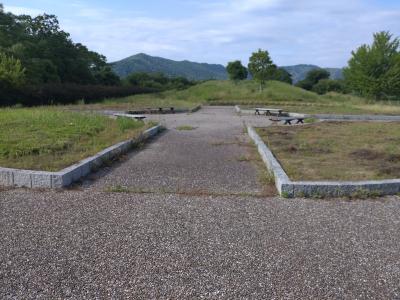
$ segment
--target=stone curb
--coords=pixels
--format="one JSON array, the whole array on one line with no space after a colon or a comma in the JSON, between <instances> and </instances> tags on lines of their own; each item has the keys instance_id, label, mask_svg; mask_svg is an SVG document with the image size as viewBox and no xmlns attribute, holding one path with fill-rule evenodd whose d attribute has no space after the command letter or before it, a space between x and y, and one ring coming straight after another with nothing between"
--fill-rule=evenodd
<instances>
[{"instance_id":1,"label":"stone curb","mask_svg":"<svg viewBox=\"0 0 400 300\"><path fill-rule=\"evenodd\" d=\"M314 118L324 120L335 120L366 121L400 121L400 116L378 115L350 115L318 114L307 114L289 113L289 116L294 117L302 116L306 118Z\"/></svg>"},{"instance_id":2,"label":"stone curb","mask_svg":"<svg viewBox=\"0 0 400 300\"><path fill-rule=\"evenodd\" d=\"M68 186L102 166L105 162L117 157L129 151L132 147L158 134L163 128L160 124L145 131L136 139L121 142L105 149L91 157L85 159L58 172L49 172L26 170L6 168L0 167L0 186L8 186L32 188L62 188Z\"/></svg>"},{"instance_id":3,"label":"stone curb","mask_svg":"<svg viewBox=\"0 0 400 300\"><path fill-rule=\"evenodd\" d=\"M256 145L260 154L270 173L274 175L275 180L275 184L280 195L286 197L334 197L351 196L360 194L387 195L395 195L400 193L400 179L368 181L297 181L295 182L291 181L273 154L253 128L248 126L248 133Z\"/></svg>"}]
</instances>

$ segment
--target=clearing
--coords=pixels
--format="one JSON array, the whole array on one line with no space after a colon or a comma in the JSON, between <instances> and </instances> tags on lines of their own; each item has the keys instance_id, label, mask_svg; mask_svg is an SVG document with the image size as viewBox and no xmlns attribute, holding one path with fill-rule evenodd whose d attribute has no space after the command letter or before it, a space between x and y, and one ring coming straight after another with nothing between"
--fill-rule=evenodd
<instances>
[{"instance_id":1,"label":"clearing","mask_svg":"<svg viewBox=\"0 0 400 300\"><path fill-rule=\"evenodd\" d=\"M280 162L290 178L296 180L371 180L400 178L400 122L320 122L303 126L274 126L267 128L260 128L256 130Z\"/></svg>"}]
</instances>

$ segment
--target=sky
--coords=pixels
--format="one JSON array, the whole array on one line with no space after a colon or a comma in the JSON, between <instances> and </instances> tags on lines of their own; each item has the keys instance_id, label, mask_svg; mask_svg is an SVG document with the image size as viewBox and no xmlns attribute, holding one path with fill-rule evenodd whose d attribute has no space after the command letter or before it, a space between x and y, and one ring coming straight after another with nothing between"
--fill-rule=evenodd
<instances>
[{"instance_id":1,"label":"sky","mask_svg":"<svg viewBox=\"0 0 400 300\"><path fill-rule=\"evenodd\" d=\"M6 11L16 14L28 14L34 16L45 12L58 16L62 29L70 33L73 41L85 44L90 49L105 55L110 63L137 53L144 53L171 59L224 64L233 60L240 60L246 64L251 53L259 49L268 50L274 62L280 66L299 64L314 64L323 67L344 67L351 56L351 51L363 44L372 42L372 33L385 30L389 31L395 36L400 36L400 0L214 0L110 0L71 0L67 1L41 0L11 0L3 2Z\"/></svg>"}]
</instances>

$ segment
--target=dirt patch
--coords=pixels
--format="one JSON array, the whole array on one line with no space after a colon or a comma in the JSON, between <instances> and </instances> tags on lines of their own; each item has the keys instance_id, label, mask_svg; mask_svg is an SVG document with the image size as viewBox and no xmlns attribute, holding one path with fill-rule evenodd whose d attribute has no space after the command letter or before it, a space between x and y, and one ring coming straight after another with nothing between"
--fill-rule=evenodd
<instances>
[{"instance_id":1,"label":"dirt patch","mask_svg":"<svg viewBox=\"0 0 400 300\"><path fill-rule=\"evenodd\" d=\"M373 160L380 159L384 157L384 154L368 149L358 149L360 150L356 150L350 153L350 157L357 159L368 160Z\"/></svg>"}]
</instances>

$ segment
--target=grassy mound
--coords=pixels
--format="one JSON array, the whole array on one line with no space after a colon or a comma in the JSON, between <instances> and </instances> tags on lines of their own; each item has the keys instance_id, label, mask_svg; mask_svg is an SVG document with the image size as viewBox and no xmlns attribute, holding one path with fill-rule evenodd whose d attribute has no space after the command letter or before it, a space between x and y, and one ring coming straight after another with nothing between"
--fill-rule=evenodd
<instances>
[{"instance_id":1,"label":"grassy mound","mask_svg":"<svg viewBox=\"0 0 400 300\"><path fill-rule=\"evenodd\" d=\"M253 107L256 105L271 106L278 106L290 112L309 113L365 114L400 114L400 101L391 103L385 102L374 102L354 96L331 93L322 96L296 87L282 82L272 81L267 82L265 89L260 93L258 84L253 81L244 81L237 84L230 81L224 81L208 81L181 91L171 91L155 94L138 95L124 98L107 100L100 104L85 106L86 108L97 109L133 109L147 107L168 107L173 106L177 108L192 108L200 104L211 105L239 105Z\"/></svg>"},{"instance_id":2,"label":"grassy mound","mask_svg":"<svg viewBox=\"0 0 400 300\"><path fill-rule=\"evenodd\" d=\"M121 118L114 120L105 116L61 111L49 108L36 109L6 109L0 110L0 166L4 167L51 171L57 171L89 156L93 155L107 147L119 142L138 136L145 126L143 122L139 122L131 119Z\"/></svg>"}]
</instances>

